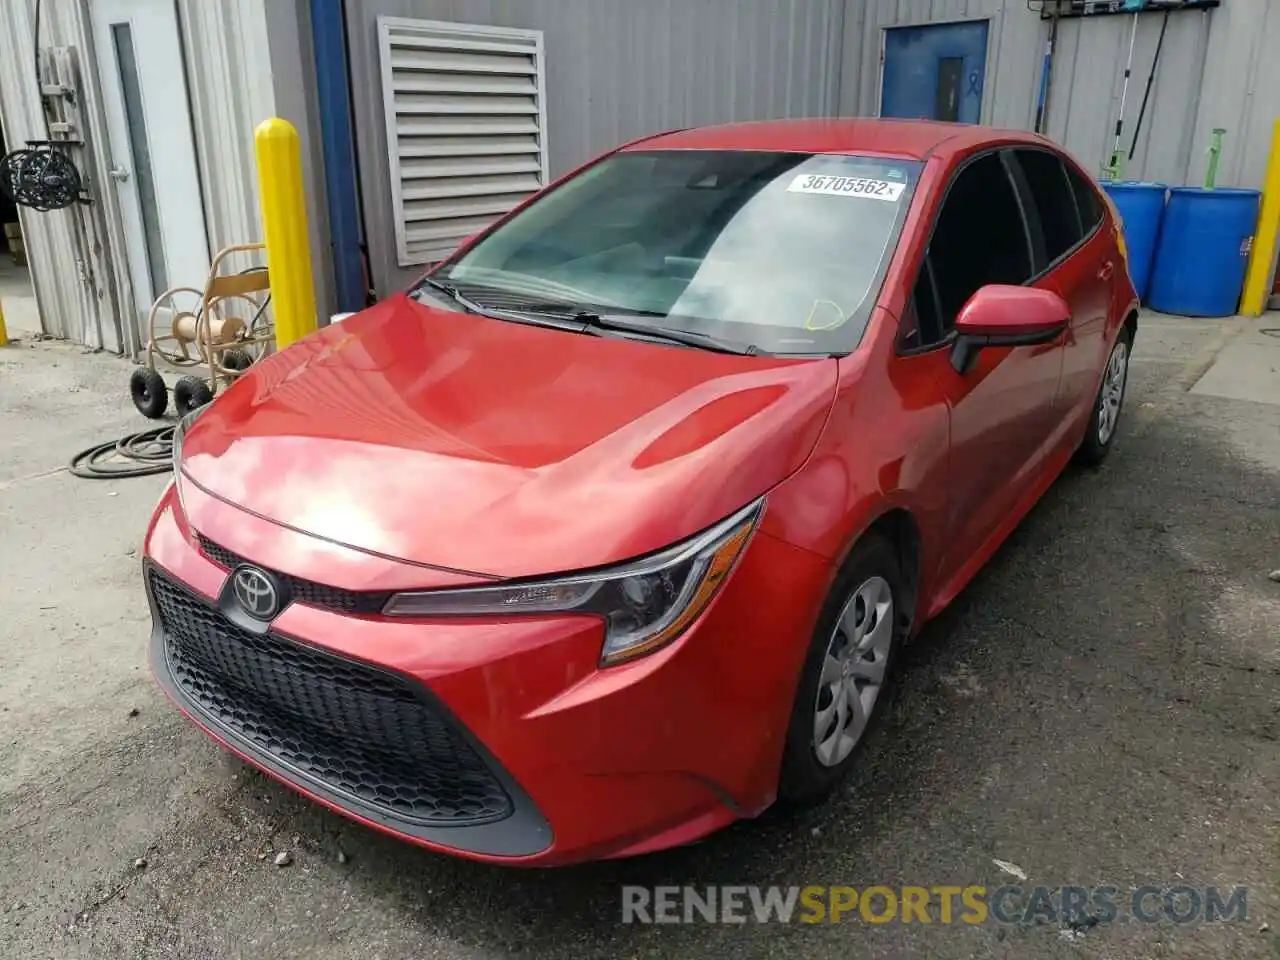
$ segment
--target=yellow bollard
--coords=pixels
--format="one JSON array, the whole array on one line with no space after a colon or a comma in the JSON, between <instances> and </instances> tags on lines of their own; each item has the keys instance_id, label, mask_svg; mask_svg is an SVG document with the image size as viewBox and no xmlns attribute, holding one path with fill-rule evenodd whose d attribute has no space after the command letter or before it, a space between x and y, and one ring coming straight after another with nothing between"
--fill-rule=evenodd
<instances>
[{"instance_id":1,"label":"yellow bollard","mask_svg":"<svg viewBox=\"0 0 1280 960\"><path fill-rule=\"evenodd\" d=\"M318 325L309 245L302 172L300 140L296 128L282 118L271 118L260 124L255 132L255 148L259 180L260 202L278 350L284 348L315 330Z\"/></svg>"},{"instance_id":2,"label":"yellow bollard","mask_svg":"<svg viewBox=\"0 0 1280 960\"><path fill-rule=\"evenodd\" d=\"M1276 262L1277 239L1280 234L1280 118L1276 118L1269 162L1264 178L1262 205L1257 232L1253 240L1251 257L1245 282L1241 313L1246 316L1261 316L1271 293L1272 268Z\"/></svg>"},{"instance_id":3,"label":"yellow bollard","mask_svg":"<svg viewBox=\"0 0 1280 960\"><path fill-rule=\"evenodd\" d=\"M0 347L5 346L8 342L8 338L3 309L3 304L0 300Z\"/></svg>"}]
</instances>

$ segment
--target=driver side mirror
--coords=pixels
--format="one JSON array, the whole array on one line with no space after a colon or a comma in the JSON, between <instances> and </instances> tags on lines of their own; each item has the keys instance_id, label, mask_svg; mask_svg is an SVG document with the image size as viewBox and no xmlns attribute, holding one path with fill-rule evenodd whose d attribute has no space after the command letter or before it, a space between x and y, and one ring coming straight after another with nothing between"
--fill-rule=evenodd
<instances>
[{"instance_id":1,"label":"driver side mirror","mask_svg":"<svg viewBox=\"0 0 1280 960\"><path fill-rule=\"evenodd\" d=\"M1070 309L1062 297L1052 291L1020 286L992 284L978 289L964 305L955 321L956 338L951 355L952 366L960 374L968 373L983 347L1005 347L1037 345L1053 342L1066 328L1070 319Z\"/></svg>"}]
</instances>

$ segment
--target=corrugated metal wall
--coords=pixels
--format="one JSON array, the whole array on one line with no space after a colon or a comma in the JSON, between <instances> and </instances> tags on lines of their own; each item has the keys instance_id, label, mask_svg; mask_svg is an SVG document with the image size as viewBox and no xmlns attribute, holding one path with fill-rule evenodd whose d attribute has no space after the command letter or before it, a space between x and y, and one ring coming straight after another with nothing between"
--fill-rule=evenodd
<instances>
[{"instance_id":1,"label":"corrugated metal wall","mask_svg":"<svg viewBox=\"0 0 1280 960\"><path fill-rule=\"evenodd\" d=\"M316 126L316 87L306 0L176 0L184 37L193 122L211 250L262 239L253 134L258 124L271 116L280 116L297 126L303 146L304 183L307 195L312 258L319 312L327 318L333 303L332 260L329 247L319 135Z\"/></svg>"},{"instance_id":2,"label":"corrugated metal wall","mask_svg":"<svg viewBox=\"0 0 1280 960\"><path fill-rule=\"evenodd\" d=\"M315 87L306 0L164 0L175 3L181 27L202 196L190 198L193 204L203 202L211 249L261 238L253 138L256 125L273 114L293 121L301 133L318 306L325 317L332 305L332 272L316 122ZM22 221L42 322L46 333L129 355L145 344L144 335L130 320L134 314L120 214L114 190L99 190L110 162L86 3L75 0L43 0L40 47L75 46L82 74L83 109L90 119L90 150L78 159L94 203L51 213L22 212ZM10 150L43 135L33 66L34 0L0 0L0 112ZM204 277L175 278L175 282L202 285Z\"/></svg>"},{"instance_id":3,"label":"corrugated metal wall","mask_svg":"<svg viewBox=\"0 0 1280 960\"><path fill-rule=\"evenodd\" d=\"M1202 182L1212 128L1228 128L1218 181L1221 185L1261 186L1272 124L1280 106L1280 4L1270 0L1226 0L1218 10L1172 13L1144 126L1125 176L1160 180L1177 185ZM860 22L864 28L846 32L846 71L840 103L842 114L875 114L880 85L880 56L885 28L989 17L991 30L982 122L1025 129L1032 128L1049 25L1028 9L1025 0L850 0L846 23ZM1111 151L1132 22L1130 15L1061 20L1054 66L1047 133L1074 153L1088 169L1098 172ZM1162 15L1151 13L1140 15L1127 108L1124 146L1127 151L1158 39Z\"/></svg>"},{"instance_id":4,"label":"corrugated metal wall","mask_svg":"<svg viewBox=\"0 0 1280 960\"><path fill-rule=\"evenodd\" d=\"M1210 33L1199 108L1193 139L1196 148L1192 156L1191 179L1201 180L1206 163L1205 147L1214 126L1226 127L1228 131L1220 169L1220 182L1224 184L1260 188L1264 177L1274 122L1280 114L1280 4L1273 0L1226 0L1221 8L1212 13L1213 28Z\"/></svg>"},{"instance_id":5,"label":"corrugated metal wall","mask_svg":"<svg viewBox=\"0 0 1280 960\"><path fill-rule=\"evenodd\" d=\"M127 270L115 270L115 259L122 263L123 239L114 191L100 189L106 164L105 132L91 47L78 3L49 1L43 4L40 48L74 47L79 67L78 109L88 122L86 149L71 150L93 203L42 213L26 209L19 212L44 332L110 351L127 352L137 348L137 333L131 323L122 323L121 304L131 303ZM0 4L0 113L9 150L20 149L27 140L46 138L36 80L34 57L34 0L6 0Z\"/></svg>"},{"instance_id":6,"label":"corrugated metal wall","mask_svg":"<svg viewBox=\"0 0 1280 960\"><path fill-rule=\"evenodd\" d=\"M221 0L215 4L199 0L178 0L179 16L185 43L193 127L204 195L210 250L215 251L230 244L261 240L252 135L255 125L273 113L272 77L263 0Z\"/></svg>"},{"instance_id":7,"label":"corrugated metal wall","mask_svg":"<svg viewBox=\"0 0 1280 960\"><path fill-rule=\"evenodd\" d=\"M837 110L845 0L428 0L354 0L348 4L352 86L362 195L373 282L381 295L409 283L421 271L397 267L375 21L381 15L536 29L545 32L550 166L552 177L622 141L666 128L744 119L828 114Z\"/></svg>"}]
</instances>

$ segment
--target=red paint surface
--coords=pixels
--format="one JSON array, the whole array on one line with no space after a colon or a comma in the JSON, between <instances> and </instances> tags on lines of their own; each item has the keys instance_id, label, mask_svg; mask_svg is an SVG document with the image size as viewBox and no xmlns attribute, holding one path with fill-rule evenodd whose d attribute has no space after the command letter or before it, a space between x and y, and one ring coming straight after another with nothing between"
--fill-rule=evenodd
<instances>
[{"instance_id":1,"label":"red paint surface","mask_svg":"<svg viewBox=\"0 0 1280 960\"><path fill-rule=\"evenodd\" d=\"M1100 280L1100 264L1119 258L1113 222L1035 285L1066 300L1073 314L1067 330L1049 345L982 349L971 372L956 374L946 347L905 357L897 352L898 323L946 183L958 162L992 143L1049 143L1031 135L941 124L849 120L751 124L659 136L643 148L795 149L928 159L875 312L858 349L839 359L796 360L721 354L541 329L424 307L400 295L306 339L251 370L198 419L185 438L185 514L172 490L161 500L147 535L146 556L202 594L216 596L227 575L198 552L192 528L255 562L293 575L351 589L433 588L607 565L671 544L767 494L766 515L729 581L703 616L673 644L636 662L600 669L602 623L586 615L437 621L345 616L295 603L276 619L277 632L409 675L430 688L513 775L553 826L554 844L523 863L553 863L630 854L688 841L773 802L795 684L822 603L844 555L871 523L890 510L907 511L921 538L917 628L958 593L1055 478L1083 436L1108 349L1136 301L1124 270Z\"/></svg>"}]
</instances>

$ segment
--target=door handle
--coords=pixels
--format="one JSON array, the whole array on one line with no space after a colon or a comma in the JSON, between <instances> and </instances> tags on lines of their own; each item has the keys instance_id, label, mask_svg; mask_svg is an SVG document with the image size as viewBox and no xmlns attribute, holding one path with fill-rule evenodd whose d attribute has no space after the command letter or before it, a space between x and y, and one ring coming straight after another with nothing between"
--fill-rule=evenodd
<instances>
[{"instance_id":1,"label":"door handle","mask_svg":"<svg viewBox=\"0 0 1280 960\"><path fill-rule=\"evenodd\" d=\"M1110 279L1114 272L1114 263L1111 261L1106 261L1100 268L1097 275L1099 279L1105 281Z\"/></svg>"},{"instance_id":2,"label":"door handle","mask_svg":"<svg viewBox=\"0 0 1280 960\"><path fill-rule=\"evenodd\" d=\"M109 176L120 182L127 181L130 175L129 170L121 166L113 166L108 171Z\"/></svg>"}]
</instances>

